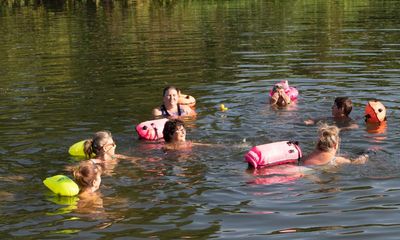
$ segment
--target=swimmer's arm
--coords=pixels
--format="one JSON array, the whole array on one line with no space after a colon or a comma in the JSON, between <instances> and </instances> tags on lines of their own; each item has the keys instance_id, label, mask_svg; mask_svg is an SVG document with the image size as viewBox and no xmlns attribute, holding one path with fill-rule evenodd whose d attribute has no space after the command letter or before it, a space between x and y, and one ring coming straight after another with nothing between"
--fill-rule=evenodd
<instances>
[{"instance_id":1,"label":"swimmer's arm","mask_svg":"<svg viewBox=\"0 0 400 240\"><path fill-rule=\"evenodd\" d=\"M202 143L198 142L192 142L190 143L194 146L217 146L214 144Z\"/></svg>"},{"instance_id":2,"label":"swimmer's arm","mask_svg":"<svg viewBox=\"0 0 400 240\"><path fill-rule=\"evenodd\" d=\"M282 96L282 97L286 104L290 104L291 103L291 99L290 98L285 92L283 89L280 89L279 91L279 95Z\"/></svg>"},{"instance_id":3,"label":"swimmer's arm","mask_svg":"<svg viewBox=\"0 0 400 240\"><path fill-rule=\"evenodd\" d=\"M114 157L118 159L128 160L132 161L136 161L140 159L139 157L126 156L126 155L119 154L115 154Z\"/></svg>"},{"instance_id":4,"label":"swimmer's arm","mask_svg":"<svg viewBox=\"0 0 400 240\"><path fill-rule=\"evenodd\" d=\"M356 158L351 161L352 164L364 164L368 161L369 157L369 155L367 154L364 154L360 155Z\"/></svg>"},{"instance_id":5,"label":"swimmer's arm","mask_svg":"<svg viewBox=\"0 0 400 240\"><path fill-rule=\"evenodd\" d=\"M323 118L318 118L314 119L310 119L304 120L304 124L307 125L314 125L321 121L325 121L327 119Z\"/></svg>"},{"instance_id":6,"label":"swimmer's arm","mask_svg":"<svg viewBox=\"0 0 400 240\"><path fill-rule=\"evenodd\" d=\"M350 126L340 128L341 131L351 130L358 129L359 128L358 124L354 123L351 123Z\"/></svg>"},{"instance_id":7,"label":"swimmer's arm","mask_svg":"<svg viewBox=\"0 0 400 240\"><path fill-rule=\"evenodd\" d=\"M278 92L274 92L272 96L270 98L270 104L272 105L277 104L277 102L279 98L279 94Z\"/></svg>"},{"instance_id":8,"label":"swimmer's arm","mask_svg":"<svg viewBox=\"0 0 400 240\"><path fill-rule=\"evenodd\" d=\"M307 125L314 125L315 124L315 120L311 119L306 119L308 120L304 120L304 124Z\"/></svg>"},{"instance_id":9,"label":"swimmer's arm","mask_svg":"<svg viewBox=\"0 0 400 240\"><path fill-rule=\"evenodd\" d=\"M336 162L338 165L345 164L364 164L368 161L369 157L367 154L363 154L353 159L349 159L344 157L336 157Z\"/></svg>"},{"instance_id":10,"label":"swimmer's arm","mask_svg":"<svg viewBox=\"0 0 400 240\"><path fill-rule=\"evenodd\" d=\"M349 159L344 157L338 157L340 156L336 157L335 161L337 165L347 164L351 164L353 162Z\"/></svg>"}]
</instances>

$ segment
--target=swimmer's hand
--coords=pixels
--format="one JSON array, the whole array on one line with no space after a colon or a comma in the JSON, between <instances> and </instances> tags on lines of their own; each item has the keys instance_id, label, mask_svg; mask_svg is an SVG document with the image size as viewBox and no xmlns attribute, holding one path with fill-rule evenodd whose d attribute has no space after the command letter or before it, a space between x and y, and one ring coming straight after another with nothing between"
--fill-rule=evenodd
<instances>
[{"instance_id":1,"label":"swimmer's hand","mask_svg":"<svg viewBox=\"0 0 400 240\"><path fill-rule=\"evenodd\" d=\"M315 121L311 119L308 119L303 122L307 125L314 125L315 123Z\"/></svg>"},{"instance_id":2,"label":"swimmer's hand","mask_svg":"<svg viewBox=\"0 0 400 240\"><path fill-rule=\"evenodd\" d=\"M372 146L374 147L369 147L366 152L367 153L369 154L372 153L376 154L378 151L383 150L383 148L378 146Z\"/></svg>"},{"instance_id":3,"label":"swimmer's hand","mask_svg":"<svg viewBox=\"0 0 400 240\"><path fill-rule=\"evenodd\" d=\"M369 159L369 155L365 153L361 155L351 161L352 164L365 164Z\"/></svg>"},{"instance_id":4,"label":"swimmer's hand","mask_svg":"<svg viewBox=\"0 0 400 240\"><path fill-rule=\"evenodd\" d=\"M277 93L280 95L278 96L284 97L286 94L283 88L279 88L277 91Z\"/></svg>"}]
</instances>

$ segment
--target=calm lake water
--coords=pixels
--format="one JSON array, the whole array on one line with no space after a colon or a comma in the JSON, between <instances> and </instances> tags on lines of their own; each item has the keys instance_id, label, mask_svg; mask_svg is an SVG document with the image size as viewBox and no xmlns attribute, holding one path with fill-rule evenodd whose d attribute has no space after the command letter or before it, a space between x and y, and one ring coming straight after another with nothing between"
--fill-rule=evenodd
<instances>
[{"instance_id":1,"label":"calm lake water","mask_svg":"<svg viewBox=\"0 0 400 240\"><path fill-rule=\"evenodd\" d=\"M130 2L42 1L38 3L2 1L0 8L0 212L0 238L43 239L130 239L153 238L157 239L208 238L235 239L398 239L400 232L399 96L400 90L400 2L386 0L320 1L167 1L163 4L144 1ZM304 126L303 121L309 117L329 117L332 103L336 96L350 96L354 104L352 115L360 127L356 130L343 132L341 153L353 156L370 147L380 149L366 165L344 167L333 172L316 172L312 178L303 178L283 184L268 184L268 176L247 173L243 155L253 146L283 140L297 140L306 154L314 148L317 126ZM72 175L64 168L80 161L67 155L69 146L103 129L111 130L118 145L117 152L140 157L140 162L120 161L109 175L102 176L101 199L82 207L77 198L61 198L53 195L42 183L45 178L57 174ZM197 98L197 118L187 121L188 138L196 142L211 143L216 146L195 148L191 151L163 153L159 144L139 140L134 129L139 122L151 119L151 109L160 105L162 90L166 85L175 85ZM273 109L267 103L267 90L280 79L286 79L301 92L296 105L288 109ZM366 128L362 118L368 99L379 99L388 109L387 128L377 133ZM229 108L225 113L218 110L221 102Z\"/></svg>"}]
</instances>

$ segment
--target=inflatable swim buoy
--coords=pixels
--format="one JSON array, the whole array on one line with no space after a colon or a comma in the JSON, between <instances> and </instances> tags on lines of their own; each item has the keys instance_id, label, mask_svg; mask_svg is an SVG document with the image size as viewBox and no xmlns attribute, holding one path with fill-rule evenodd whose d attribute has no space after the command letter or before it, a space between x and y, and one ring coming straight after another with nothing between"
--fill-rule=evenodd
<instances>
[{"instance_id":1,"label":"inflatable swim buoy","mask_svg":"<svg viewBox=\"0 0 400 240\"><path fill-rule=\"evenodd\" d=\"M375 134L384 134L386 132L387 128L387 123L388 122L384 121L380 123L367 123L366 125L366 129L368 133Z\"/></svg>"},{"instance_id":2,"label":"inflatable swim buoy","mask_svg":"<svg viewBox=\"0 0 400 240\"><path fill-rule=\"evenodd\" d=\"M386 109L384 105L380 102L376 100L372 100L374 101L369 101L365 109L365 121L368 123L380 123L384 121L386 121Z\"/></svg>"},{"instance_id":3,"label":"inflatable swim buoy","mask_svg":"<svg viewBox=\"0 0 400 240\"><path fill-rule=\"evenodd\" d=\"M249 170L255 178L248 183L257 184L267 185L278 184L286 184L291 183L303 177L307 174L311 174L315 170L313 169L302 166L293 165L280 165L262 168L254 169Z\"/></svg>"},{"instance_id":4,"label":"inflatable swim buoy","mask_svg":"<svg viewBox=\"0 0 400 240\"><path fill-rule=\"evenodd\" d=\"M64 175L57 175L55 176L46 178L43 182L46 187L47 187L53 192L62 196L74 196L78 194L79 192L79 188L77 184L72 180L68 177Z\"/></svg>"},{"instance_id":5,"label":"inflatable swim buoy","mask_svg":"<svg viewBox=\"0 0 400 240\"><path fill-rule=\"evenodd\" d=\"M300 148L297 143L289 141L281 141L278 142L256 146L251 149L245 156L245 159L252 167L257 168L277 165L291 163L297 163L302 156L302 152Z\"/></svg>"},{"instance_id":6,"label":"inflatable swim buoy","mask_svg":"<svg viewBox=\"0 0 400 240\"><path fill-rule=\"evenodd\" d=\"M163 131L165 123L169 120L166 118L162 118L164 119L159 119L155 120L147 121L141 123L136 126L136 130L140 138L142 138L148 140L155 140L162 139L163 137Z\"/></svg>"},{"instance_id":7,"label":"inflatable swim buoy","mask_svg":"<svg viewBox=\"0 0 400 240\"><path fill-rule=\"evenodd\" d=\"M282 86L286 94L290 97L291 101L293 101L297 100L299 94L298 90L294 87L290 87L287 80L284 80L279 83L275 84L274 87L272 87L269 93L269 96L272 97L272 96L275 91L275 89L277 85Z\"/></svg>"},{"instance_id":8,"label":"inflatable swim buoy","mask_svg":"<svg viewBox=\"0 0 400 240\"><path fill-rule=\"evenodd\" d=\"M86 155L84 151L84 145L86 141L87 140L83 140L78 142L77 142L70 146L69 150L68 151L71 156L80 157L86 157ZM95 157L95 156L94 152L90 157Z\"/></svg>"},{"instance_id":9,"label":"inflatable swim buoy","mask_svg":"<svg viewBox=\"0 0 400 240\"><path fill-rule=\"evenodd\" d=\"M180 94L178 101L178 104L182 105L186 105L193 108L194 106L195 108L196 102L196 101L194 97L190 95Z\"/></svg>"}]
</instances>

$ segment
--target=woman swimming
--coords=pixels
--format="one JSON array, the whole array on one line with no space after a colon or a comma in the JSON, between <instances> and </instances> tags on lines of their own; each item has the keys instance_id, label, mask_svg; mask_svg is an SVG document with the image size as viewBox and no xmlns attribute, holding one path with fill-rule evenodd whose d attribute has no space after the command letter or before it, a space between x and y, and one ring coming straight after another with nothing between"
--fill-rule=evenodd
<instances>
[{"instance_id":1,"label":"woman swimming","mask_svg":"<svg viewBox=\"0 0 400 240\"><path fill-rule=\"evenodd\" d=\"M166 143L164 148L167 149L182 149L186 148L191 147L191 142L187 142L186 139L186 130L184 124L184 122L178 119L174 119L167 121L164 126L163 133L164 139Z\"/></svg>"},{"instance_id":2,"label":"woman swimming","mask_svg":"<svg viewBox=\"0 0 400 240\"><path fill-rule=\"evenodd\" d=\"M368 155L365 154L361 155L354 159L350 159L336 155L339 149L340 139L339 135L340 129L335 126L331 126L324 124L319 127L318 132L319 138L316 146L314 150L307 156L302 158L301 162L305 165L319 165L336 166L344 164L364 164L368 159Z\"/></svg>"},{"instance_id":3,"label":"woman swimming","mask_svg":"<svg viewBox=\"0 0 400 240\"><path fill-rule=\"evenodd\" d=\"M153 110L153 114L156 118L158 116L167 117L190 116L196 115L195 111L190 108L189 106L183 105L178 104L179 96L179 91L176 87L172 86L169 86L163 89L163 103L160 107L156 108Z\"/></svg>"},{"instance_id":4,"label":"woman swimming","mask_svg":"<svg viewBox=\"0 0 400 240\"><path fill-rule=\"evenodd\" d=\"M351 99L347 97L336 97L332 106L331 115L332 113L332 118L335 123L342 130L358 129L358 126L349 115L351 113L353 106ZM318 119L308 119L303 122L307 125L313 125L320 121L325 121L329 118L322 118Z\"/></svg>"},{"instance_id":5,"label":"woman swimming","mask_svg":"<svg viewBox=\"0 0 400 240\"><path fill-rule=\"evenodd\" d=\"M84 146L84 150L86 157L95 155L95 157L89 160L97 164L105 164L113 161L118 159L122 159L135 161L139 159L139 158L127 156L120 154L115 154L116 145L112 137L111 132L107 131L108 130L104 130L95 133L91 139L85 141Z\"/></svg>"},{"instance_id":6,"label":"woman swimming","mask_svg":"<svg viewBox=\"0 0 400 240\"><path fill-rule=\"evenodd\" d=\"M170 119L165 123L163 131L163 134L165 142L166 143L164 147L165 150L179 150L188 149L192 147L193 146L212 146L212 144L194 142L186 140L186 131L185 126L183 121L179 119Z\"/></svg>"}]
</instances>

